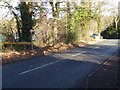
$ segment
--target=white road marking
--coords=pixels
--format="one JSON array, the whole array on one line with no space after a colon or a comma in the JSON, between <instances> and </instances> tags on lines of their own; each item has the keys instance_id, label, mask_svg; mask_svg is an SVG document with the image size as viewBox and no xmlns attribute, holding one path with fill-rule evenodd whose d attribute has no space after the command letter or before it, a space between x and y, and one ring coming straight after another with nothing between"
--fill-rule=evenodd
<instances>
[{"instance_id":1,"label":"white road marking","mask_svg":"<svg viewBox=\"0 0 120 90\"><path fill-rule=\"evenodd\" d=\"M100 47L94 47L93 50L98 48Z\"/></svg>"},{"instance_id":2,"label":"white road marking","mask_svg":"<svg viewBox=\"0 0 120 90\"><path fill-rule=\"evenodd\" d=\"M31 69L20 73L17 75L20 75L33 71L47 66L58 62L61 60L57 60L57 61L47 64L46 64L42 66Z\"/></svg>"},{"instance_id":3,"label":"white road marking","mask_svg":"<svg viewBox=\"0 0 120 90\"><path fill-rule=\"evenodd\" d=\"M77 56L86 52L85 50L84 52L78 53L74 55L71 56L73 57Z\"/></svg>"}]
</instances>

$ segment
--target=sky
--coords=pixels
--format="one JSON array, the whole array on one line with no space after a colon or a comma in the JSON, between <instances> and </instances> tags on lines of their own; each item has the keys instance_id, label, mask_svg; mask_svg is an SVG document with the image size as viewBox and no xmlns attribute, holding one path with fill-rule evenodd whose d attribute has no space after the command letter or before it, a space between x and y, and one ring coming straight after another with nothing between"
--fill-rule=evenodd
<instances>
[{"instance_id":1,"label":"sky","mask_svg":"<svg viewBox=\"0 0 120 90\"><path fill-rule=\"evenodd\" d=\"M0 8L0 19L5 19L5 15L9 14L7 12L8 12L8 9L2 8L2 9ZM120 0L108 0L113 5L107 7L108 8L108 7L118 7L118 3ZM11 0L12 1L11 3L14 7L17 6L17 4L19 2L19 0ZM27 0L27 1L37 1L37 0ZM77 2L81 0L73 0L73 1L77 1ZM98 0L92 0L92 1L98 1ZM4 3L0 2L0 5ZM10 18L11 16L9 16L7 18ZM10 1L10 0L6 0L6 1ZM68 1L72 1L72 0L68 0ZM109 15L109 13L105 13ZM88 2L89 0L87 0ZM25 1L25 0L22 1ZM43 0L46 1L46 0ZM103 0L100 0L103 1ZM58 1L60 1L58 0ZM4 0L3 0L4 1ZM48 0L47 0L48 1ZM64 0L63 0L64 1Z\"/></svg>"}]
</instances>

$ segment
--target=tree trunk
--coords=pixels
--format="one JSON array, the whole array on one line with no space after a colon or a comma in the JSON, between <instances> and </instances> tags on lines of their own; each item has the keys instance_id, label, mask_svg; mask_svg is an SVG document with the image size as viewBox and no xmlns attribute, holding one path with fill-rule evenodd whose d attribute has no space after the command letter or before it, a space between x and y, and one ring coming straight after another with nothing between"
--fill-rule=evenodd
<instances>
[{"instance_id":1,"label":"tree trunk","mask_svg":"<svg viewBox=\"0 0 120 90\"><path fill-rule=\"evenodd\" d=\"M53 29L54 35L53 36L54 40L57 40L58 39L57 34L58 36L58 27L57 23L58 25L58 21L60 10L60 2L56 2L54 7L54 3L53 2L49 2L52 8L52 13L54 20L54 25Z\"/></svg>"},{"instance_id":2,"label":"tree trunk","mask_svg":"<svg viewBox=\"0 0 120 90\"><path fill-rule=\"evenodd\" d=\"M20 24L19 17L13 12L14 15L16 20L18 33L19 39L20 42L21 40L21 35L20 28Z\"/></svg>"},{"instance_id":3,"label":"tree trunk","mask_svg":"<svg viewBox=\"0 0 120 90\"><path fill-rule=\"evenodd\" d=\"M117 16L116 18L115 16L115 27L117 31L118 29L118 21L119 21Z\"/></svg>"},{"instance_id":4,"label":"tree trunk","mask_svg":"<svg viewBox=\"0 0 120 90\"><path fill-rule=\"evenodd\" d=\"M27 42L31 42L31 37L30 28L31 30L33 26L32 13L32 8L31 10L32 3L28 3L28 4L25 2L21 2L20 5L21 21L22 25L22 35L21 40Z\"/></svg>"},{"instance_id":5,"label":"tree trunk","mask_svg":"<svg viewBox=\"0 0 120 90\"><path fill-rule=\"evenodd\" d=\"M70 22L71 18L70 7L70 2L67 2L67 25L66 36L67 44L69 41L69 34L68 33L70 29Z\"/></svg>"}]
</instances>

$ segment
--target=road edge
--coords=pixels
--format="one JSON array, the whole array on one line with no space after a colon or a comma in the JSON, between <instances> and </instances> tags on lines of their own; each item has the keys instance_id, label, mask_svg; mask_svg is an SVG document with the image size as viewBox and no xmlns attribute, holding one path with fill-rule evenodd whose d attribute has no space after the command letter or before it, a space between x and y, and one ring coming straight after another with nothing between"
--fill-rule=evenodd
<instances>
[{"instance_id":1,"label":"road edge","mask_svg":"<svg viewBox=\"0 0 120 90\"><path fill-rule=\"evenodd\" d=\"M88 89L89 87L88 88L89 84L89 78L99 70L103 67L103 65L107 63L112 57L109 57L105 59L100 65L101 66L96 67L93 71L86 76L86 78L84 88ZM116 51L111 55L116 55L117 51Z\"/></svg>"}]
</instances>

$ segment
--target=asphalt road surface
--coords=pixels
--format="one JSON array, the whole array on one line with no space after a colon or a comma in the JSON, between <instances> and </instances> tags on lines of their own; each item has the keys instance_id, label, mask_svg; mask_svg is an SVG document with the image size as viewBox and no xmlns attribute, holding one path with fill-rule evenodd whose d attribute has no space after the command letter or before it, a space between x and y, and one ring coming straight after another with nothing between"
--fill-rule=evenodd
<instances>
[{"instance_id":1,"label":"asphalt road surface","mask_svg":"<svg viewBox=\"0 0 120 90\"><path fill-rule=\"evenodd\" d=\"M120 90L120 75L119 77L120 73L120 67L119 63L120 57L120 53L116 52L114 56L105 61L103 65L100 66L102 67L99 67L97 71L93 73L92 74L87 80L88 80L86 83L87 86L85 87L90 88L114 88Z\"/></svg>"},{"instance_id":2,"label":"asphalt road surface","mask_svg":"<svg viewBox=\"0 0 120 90\"><path fill-rule=\"evenodd\" d=\"M2 68L2 87L5 88L82 88L80 87L84 88L85 87L86 77L98 67L108 58L112 56L118 49L118 45L119 43L117 39L111 39L103 42L98 43L93 45L89 45L84 47L75 48L75 49L68 50L64 52L55 53L50 55L39 57L34 58L29 60L22 61L13 63L13 64L4 65Z\"/></svg>"}]
</instances>

